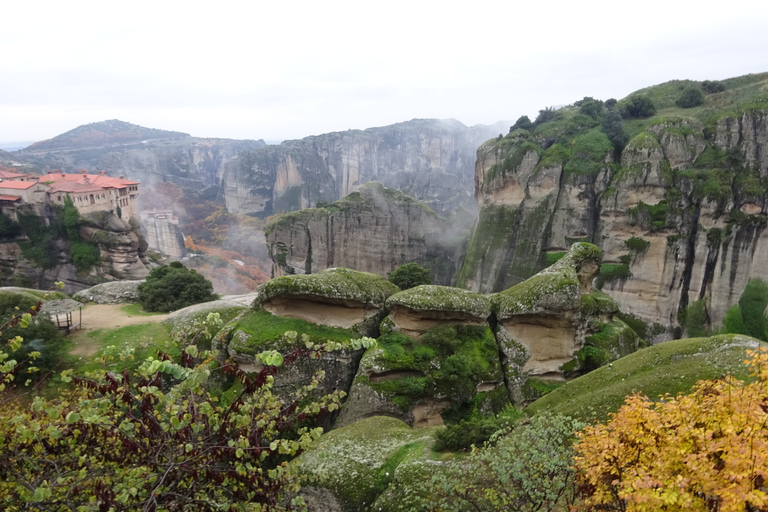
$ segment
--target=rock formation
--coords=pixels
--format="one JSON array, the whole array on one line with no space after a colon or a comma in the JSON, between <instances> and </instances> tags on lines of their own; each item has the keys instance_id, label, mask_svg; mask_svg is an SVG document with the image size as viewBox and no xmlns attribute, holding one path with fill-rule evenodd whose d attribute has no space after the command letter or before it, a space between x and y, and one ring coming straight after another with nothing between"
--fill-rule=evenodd
<instances>
[{"instance_id":1,"label":"rock formation","mask_svg":"<svg viewBox=\"0 0 768 512\"><path fill-rule=\"evenodd\" d=\"M181 260L186 254L184 239L179 223L178 218L174 216L171 210L151 210L141 212L140 216L141 230L147 242L148 248L159 252L175 260Z\"/></svg>"},{"instance_id":2,"label":"rock formation","mask_svg":"<svg viewBox=\"0 0 768 512\"><path fill-rule=\"evenodd\" d=\"M170 181L179 185L199 189L212 185L219 185L225 163L236 158L238 153L266 146L263 141L196 138L184 133L150 129L116 120L111 120L81 126L47 141L38 142L23 150L12 153L14 160L35 165L41 171L56 169L68 171L80 169L107 171L113 176L123 175L139 181L145 186L159 182Z\"/></svg>"},{"instance_id":3,"label":"rock formation","mask_svg":"<svg viewBox=\"0 0 768 512\"><path fill-rule=\"evenodd\" d=\"M341 200L322 208L312 208L280 216L267 230L267 244L273 264L273 275L294 274L306 274L338 266L385 275L403 263L416 262L432 269L434 282L448 284L455 270L472 221L469 215L458 212L447 219L440 217L424 204L396 190L386 188L376 182L364 184L360 189Z\"/></svg>"},{"instance_id":4,"label":"rock formation","mask_svg":"<svg viewBox=\"0 0 768 512\"><path fill-rule=\"evenodd\" d=\"M458 286L486 293L502 290L525 280L558 256L574 241L594 242L606 252L598 284L621 304L622 309L647 322L649 338L677 325L677 313L696 300L706 300L711 326L719 326L728 307L736 302L750 277L768 278L766 216L768 163L768 97L765 93L768 75L764 74L723 81L725 91L707 96L703 106L684 110L674 106L674 91L696 83L680 81L642 90L655 101L659 114L619 127L631 136L624 146L615 125L609 125L607 119L623 109L620 101L611 114L605 107L594 116L577 106L560 109L553 120L539 124L532 130L516 130L499 140L488 141L478 149L474 191L481 211L457 279Z\"/></svg>"},{"instance_id":5,"label":"rock formation","mask_svg":"<svg viewBox=\"0 0 768 512\"><path fill-rule=\"evenodd\" d=\"M369 181L378 181L391 188L395 188L423 201L439 214L446 214L460 206L470 209L476 208L472 199L472 171L476 148L482 142L506 129L506 123L484 126L467 127L455 120L418 119L389 126L323 134L250 151L227 165L224 190L228 210L232 212L254 214L261 216L312 207L321 202L332 202L350 194Z\"/></svg>"},{"instance_id":6,"label":"rock formation","mask_svg":"<svg viewBox=\"0 0 768 512\"><path fill-rule=\"evenodd\" d=\"M57 280L65 283L69 292L79 291L101 282L119 279L134 280L144 279L149 273L148 267L150 263L145 254L147 245L139 229L138 221L134 218L129 223L108 212L96 212L82 216L79 228L79 236L84 240L96 245L99 251L99 261L88 270L78 271L72 262L71 243L60 235L48 235L46 246L34 247L33 243L22 233L21 238L9 240L0 245L0 275L3 283L11 285L32 285L42 289L50 288ZM39 254L50 250L52 254L43 254L49 265L41 265L39 261L29 258L31 251L35 251ZM53 211L49 213L52 217L31 219L44 225L49 224L45 229L51 231L50 223L55 222Z\"/></svg>"}]
</instances>

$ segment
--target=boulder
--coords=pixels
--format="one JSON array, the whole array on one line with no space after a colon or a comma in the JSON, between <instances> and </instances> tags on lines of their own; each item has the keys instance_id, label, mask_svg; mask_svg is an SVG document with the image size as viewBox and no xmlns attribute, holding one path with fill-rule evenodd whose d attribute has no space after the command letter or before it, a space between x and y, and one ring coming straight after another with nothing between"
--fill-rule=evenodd
<instances>
[{"instance_id":1,"label":"boulder","mask_svg":"<svg viewBox=\"0 0 768 512\"><path fill-rule=\"evenodd\" d=\"M291 275L273 279L259 287L258 296L254 303L254 307L264 309L276 315L293 318L298 318L316 324L354 330L362 336L376 337L378 333L378 325L383 316L385 300L400 289L379 275L361 272L343 268L335 268L308 275Z\"/></svg>"},{"instance_id":2,"label":"boulder","mask_svg":"<svg viewBox=\"0 0 768 512\"><path fill-rule=\"evenodd\" d=\"M135 303L139 301L138 286L145 281L141 280L132 280L128 281L115 281L103 283L80 291L73 295L74 299L85 303L90 302L94 302L98 304L114 304Z\"/></svg>"}]
</instances>

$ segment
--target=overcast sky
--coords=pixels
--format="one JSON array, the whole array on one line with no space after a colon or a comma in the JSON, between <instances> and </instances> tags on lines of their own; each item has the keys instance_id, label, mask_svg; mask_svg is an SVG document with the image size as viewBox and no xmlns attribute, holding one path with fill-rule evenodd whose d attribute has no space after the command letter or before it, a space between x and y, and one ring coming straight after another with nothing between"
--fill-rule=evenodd
<instances>
[{"instance_id":1,"label":"overcast sky","mask_svg":"<svg viewBox=\"0 0 768 512\"><path fill-rule=\"evenodd\" d=\"M568 104L585 96L620 99L636 89L674 79L720 79L768 70L768 2L736 0L725 2L650 0L639 2L601 1L377 1L169 1L165 0L118 2L7 0L3 3L0 37L0 142L48 139L82 124L114 118L149 127L187 132L195 136L279 140L341 130L385 125L416 118L455 118L470 126L530 115L547 106Z\"/></svg>"}]
</instances>

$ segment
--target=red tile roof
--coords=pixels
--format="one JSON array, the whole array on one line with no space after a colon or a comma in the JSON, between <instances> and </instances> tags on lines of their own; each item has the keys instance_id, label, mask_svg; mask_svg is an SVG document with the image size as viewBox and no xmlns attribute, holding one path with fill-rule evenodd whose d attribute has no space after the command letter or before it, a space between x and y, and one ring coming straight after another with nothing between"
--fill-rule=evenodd
<instances>
[{"instance_id":1,"label":"red tile roof","mask_svg":"<svg viewBox=\"0 0 768 512\"><path fill-rule=\"evenodd\" d=\"M11 179L24 177L26 176L25 174L17 173L0 169L0 179Z\"/></svg>"},{"instance_id":2,"label":"red tile roof","mask_svg":"<svg viewBox=\"0 0 768 512\"><path fill-rule=\"evenodd\" d=\"M13 202L21 200L21 196L5 195L0 194L0 201L11 201Z\"/></svg>"},{"instance_id":3,"label":"red tile roof","mask_svg":"<svg viewBox=\"0 0 768 512\"><path fill-rule=\"evenodd\" d=\"M49 184L51 193L62 192L82 193L95 192L104 192L105 188L97 186L84 184L76 182L61 181Z\"/></svg>"},{"instance_id":4,"label":"red tile roof","mask_svg":"<svg viewBox=\"0 0 768 512\"><path fill-rule=\"evenodd\" d=\"M104 189L108 189L112 188L117 189L124 188L128 186L138 185L141 183L134 181L125 179L109 177L110 176L76 173L63 173L56 172L40 176L39 181L44 183L49 182L69 182L85 184L85 178L88 178L89 184Z\"/></svg>"},{"instance_id":5,"label":"red tile roof","mask_svg":"<svg viewBox=\"0 0 768 512\"><path fill-rule=\"evenodd\" d=\"M16 189L25 190L30 188L33 186L38 184L38 182L32 181L0 181L0 189Z\"/></svg>"}]
</instances>

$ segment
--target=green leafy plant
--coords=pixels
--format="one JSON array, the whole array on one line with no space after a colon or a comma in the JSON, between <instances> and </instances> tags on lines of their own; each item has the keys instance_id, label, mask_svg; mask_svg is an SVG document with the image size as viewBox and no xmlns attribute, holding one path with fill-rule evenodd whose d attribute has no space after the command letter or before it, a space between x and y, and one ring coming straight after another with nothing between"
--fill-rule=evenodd
<instances>
[{"instance_id":1,"label":"green leafy plant","mask_svg":"<svg viewBox=\"0 0 768 512\"><path fill-rule=\"evenodd\" d=\"M217 298L213 291L212 283L193 269L188 269L179 262L173 262L169 265L158 267L152 270L144 283L138 286L139 301L146 312L165 312L174 311L190 305L213 300Z\"/></svg>"},{"instance_id":2,"label":"green leafy plant","mask_svg":"<svg viewBox=\"0 0 768 512\"><path fill-rule=\"evenodd\" d=\"M432 283L431 271L427 268L423 267L416 263L412 262L400 266L393 271L388 273L387 277L389 281L396 285L402 290L409 289L421 285L427 285Z\"/></svg>"},{"instance_id":3,"label":"green leafy plant","mask_svg":"<svg viewBox=\"0 0 768 512\"><path fill-rule=\"evenodd\" d=\"M83 377L73 377L69 370L62 373L62 381L75 383L74 389L50 401L37 397L29 408L16 402L0 411L0 502L5 510L60 510L64 509L125 511L132 510L242 510L267 511L294 510L303 505L303 499L287 495L298 491L300 482L287 462L319 437L322 430L313 426L311 418L338 409L341 391L317 399L305 400L323 378L321 372L286 401L272 394L273 378L281 366L303 357L314 357L326 348L314 345L285 356L273 351L260 354L261 371L248 375L232 364L218 365L215 352L201 351L195 343L196 334L185 333L176 339L182 348L178 360L163 354L145 359L135 371L119 370L121 361L132 356L131 351L105 350L104 363L117 366L117 370L99 372ZM225 403L209 393L209 379L215 371L231 376L237 383ZM220 320L212 313L206 322L220 325ZM207 330L206 326L196 325L190 329Z\"/></svg>"},{"instance_id":4,"label":"green leafy plant","mask_svg":"<svg viewBox=\"0 0 768 512\"><path fill-rule=\"evenodd\" d=\"M684 89L679 98L675 102L676 106L683 108L692 108L700 105L704 103L704 95L699 87L691 86Z\"/></svg>"}]
</instances>

